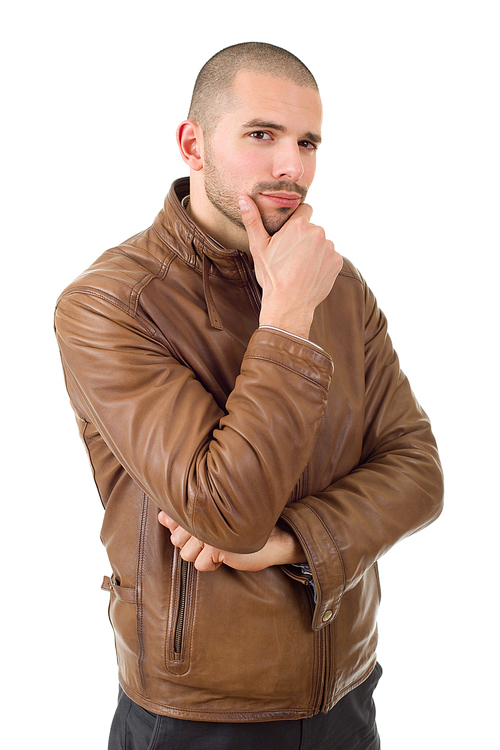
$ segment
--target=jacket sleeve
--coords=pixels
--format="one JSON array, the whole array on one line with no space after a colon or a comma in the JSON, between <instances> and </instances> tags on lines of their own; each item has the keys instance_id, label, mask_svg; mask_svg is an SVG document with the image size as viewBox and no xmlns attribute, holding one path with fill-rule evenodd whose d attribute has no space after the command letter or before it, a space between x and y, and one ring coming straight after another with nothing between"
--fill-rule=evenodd
<instances>
[{"instance_id":1,"label":"jacket sleeve","mask_svg":"<svg viewBox=\"0 0 500 750\"><path fill-rule=\"evenodd\" d=\"M369 289L365 287L365 412L362 456L359 465L351 472L316 494L304 497L286 507L280 519L294 531L303 546L313 577L317 595L313 626L316 630L324 625L323 617L329 609L334 616L338 613L343 594L354 587L369 568L398 541L431 523L442 512L443 478L436 446L428 418L415 399L407 379L400 370L399 362L387 332L387 323ZM331 390L336 387L333 379Z\"/></svg>"},{"instance_id":2,"label":"jacket sleeve","mask_svg":"<svg viewBox=\"0 0 500 750\"><path fill-rule=\"evenodd\" d=\"M54 321L68 391L77 416L95 426L113 455L144 492L188 531L211 545L236 552L249 553L263 547L310 456L325 411L333 367L330 357L315 347L277 331L257 329L250 340L235 386L223 412L193 373L146 316L131 313L120 301L88 289L67 292L59 301Z\"/></svg>"}]
</instances>

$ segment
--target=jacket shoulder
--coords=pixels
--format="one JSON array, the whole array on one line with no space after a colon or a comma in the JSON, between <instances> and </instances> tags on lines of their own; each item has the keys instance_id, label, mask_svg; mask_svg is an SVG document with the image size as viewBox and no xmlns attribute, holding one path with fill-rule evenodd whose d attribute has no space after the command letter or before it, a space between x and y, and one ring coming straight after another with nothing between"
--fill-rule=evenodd
<instances>
[{"instance_id":1,"label":"jacket shoulder","mask_svg":"<svg viewBox=\"0 0 500 750\"><path fill-rule=\"evenodd\" d=\"M358 282L364 286L365 282L359 270L355 267L349 259L343 257L343 265L339 275L343 277L351 279Z\"/></svg>"},{"instance_id":2,"label":"jacket shoulder","mask_svg":"<svg viewBox=\"0 0 500 750\"><path fill-rule=\"evenodd\" d=\"M151 227L118 245L107 250L88 268L66 287L57 300L57 305L64 298L77 293L85 293L108 299L133 314L137 308L137 303L141 292L152 279L164 277L174 254Z\"/></svg>"}]
</instances>

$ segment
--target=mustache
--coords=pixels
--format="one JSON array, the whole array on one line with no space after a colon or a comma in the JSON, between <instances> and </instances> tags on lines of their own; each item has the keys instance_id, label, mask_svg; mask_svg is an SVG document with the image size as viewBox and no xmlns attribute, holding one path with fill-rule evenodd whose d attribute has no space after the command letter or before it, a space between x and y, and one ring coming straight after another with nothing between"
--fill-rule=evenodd
<instances>
[{"instance_id":1,"label":"mustache","mask_svg":"<svg viewBox=\"0 0 500 750\"><path fill-rule=\"evenodd\" d=\"M261 182L254 187L253 194L254 196L263 191L268 191L272 192L283 191L294 192L301 196L301 198L305 199L307 192L307 188L300 186L295 183L282 180L281 181L271 182Z\"/></svg>"}]
</instances>

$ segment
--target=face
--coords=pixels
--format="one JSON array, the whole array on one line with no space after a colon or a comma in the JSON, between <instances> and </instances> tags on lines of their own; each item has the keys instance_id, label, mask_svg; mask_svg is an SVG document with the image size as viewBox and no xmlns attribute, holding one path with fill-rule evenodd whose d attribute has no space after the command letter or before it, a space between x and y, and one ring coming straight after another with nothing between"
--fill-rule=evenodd
<instances>
[{"instance_id":1,"label":"face","mask_svg":"<svg viewBox=\"0 0 500 750\"><path fill-rule=\"evenodd\" d=\"M204 144L203 165L204 186L212 221L218 225L218 236L226 229L227 234L233 237L243 230L238 202L239 195L249 195L258 206L265 228L270 235L276 233L305 198L314 177L316 164L316 152L320 139L322 112L319 94L312 88L300 86L286 79L241 70L236 79L234 89L240 106L221 117L210 139Z\"/></svg>"}]
</instances>

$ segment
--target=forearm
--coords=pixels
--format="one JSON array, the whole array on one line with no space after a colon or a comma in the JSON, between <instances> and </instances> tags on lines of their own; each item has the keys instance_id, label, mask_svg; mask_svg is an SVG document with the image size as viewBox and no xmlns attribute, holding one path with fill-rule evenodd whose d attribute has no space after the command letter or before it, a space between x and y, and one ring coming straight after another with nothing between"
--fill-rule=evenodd
<instances>
[{"instance_id":1,"label":"forearm","mask_svg":"<svg viewBox=\"0 0 500 750\"><path fill-rule=\"evenodd\" d=\"M227 373L236 383L222 409L189 368L170 353L158 334L155 338L135 319L98 296L79 293L61 301L57 313L56 324L68 389L80 419L93 424L125 471L152 500L194 535L215 546L238 553L250 553L264 546L311 453L326 410L333 365L329 355L310 344L279 332L258 329L251 337L239 373Z\"/></svg>"},{"instance_id":2,"label":"forearm","mask_svg":"<svg viewBox=\"0 0 500 750\"><path fill-rule=\"evenodd\" d=\"M443 479L436 448L429 430L423 443L418 446L418 435L413 435L414 445L408 444L404 450L385 454L360 466L322 491L307 496L285 507L280 520L289 526L302 547L315 584L317 595L312 627L319 628L327 612L329 618L336 616L344 596L368 579L376 580L377 575L375 565L379 558L399 541L430 524L442 511Z\"/></svg>"}]
</instances>

